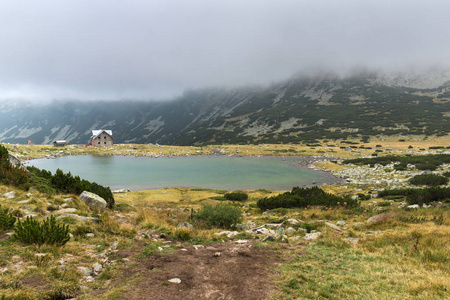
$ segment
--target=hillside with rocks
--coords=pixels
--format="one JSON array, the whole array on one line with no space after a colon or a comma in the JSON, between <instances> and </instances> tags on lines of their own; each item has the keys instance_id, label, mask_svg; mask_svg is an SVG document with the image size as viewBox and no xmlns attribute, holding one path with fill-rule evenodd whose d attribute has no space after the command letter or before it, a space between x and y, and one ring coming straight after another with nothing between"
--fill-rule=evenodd
<instances>
[{"instance_id":1,"label":"hillside with rocks","mask_svg":"<svg viewBox=\"0 0 450 300\"><path fill-rule=\"evenodd\" d=\"M183 95L170 101L96 101L92 102L72 101L57 101L45 104L24 103L13 101L0 106L0 142L19 143L49 144L56 140L64 139L73 144L83 144L88 142L93 129L111 129L116 143L153 143L177 145L268 143L311 141L324 138L345 138L355 136L360 137L382 135L447 135L450 131L450 77L447 71L414 75L362 72L349 76L327 73L311 76L300 76L266 87L250 87L223 89L207 89L186 91Z\"/></svg>"}]
</instances>

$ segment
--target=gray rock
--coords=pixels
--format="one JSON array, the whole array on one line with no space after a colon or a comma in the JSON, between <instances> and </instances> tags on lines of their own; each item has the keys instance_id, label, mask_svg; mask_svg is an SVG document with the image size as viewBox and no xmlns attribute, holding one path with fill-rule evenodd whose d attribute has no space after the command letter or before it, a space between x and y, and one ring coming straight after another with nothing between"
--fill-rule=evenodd
<instances>
[{"instance_id":1,"label":"gray rock","mask_svg":"<svg viewBox=\"0 0 450 300\"><path fill-rule=\"evenodd\" d=\"M262 242L271 241L275 241L275 237L271 235L269 235L265 237L262 241Z\"/></svg>"},{"instance_id":2,"label":"gray rock","mask_svg":"<svg viewBox=\"0 0 450 300\"><path fill-rule=\"evenodd\" d=\"M77 211L77 209L73 208L64 208L66 209L62 209L53 211L53 214L58 214L73 213Z\"/></svg>"},{"instance_id":3,"label":"gray rock","mask_svg":"<svg viewBox=\"0 0 450 300\"><path fill-rule=\"evenodd\" d=\"M286 235L288 236L292 236L296 234L297 232L294 228L290 227L288 227L285 231Z\"/></svg>"},{"instance_id":4,"label":"gray rock","mask_svg":"<svg viewBox=\"0 0 450 300\"><path fill-rule=\"evenodd\" d=\"M94 233L86 233L85 236L89 238L91 238L95 236Z\"/></svg>"},{"instance_id":5,"label":"gray rock","mask_svg":"<svg viewBox=\"0 0 450 300\"><path fill-rule=\"evenodd\" d=\"M84 191L80 194L79 198L84 202L92 209L97 209L101 211L103 211L106 209L107 203L103 198L93 193L87 191Z\"/></svg>"},{"instance_id":6,"label":"gray rock","mask_svg":"<svg viewBox=\"0 0 450 300\"><path fill-rule=\"evenodd\" d=\"M407 209L417 209L421 207L417 204L412 204L414 205L410 205L405 208Z\"/></svg>"},{"instance_id":7,"label":"gray rock","mask_svg":"<svg viewBox=\"0 0 450 300\"><path fill-rule=\"evenodd\" d=\"M116 241L111 245L110 249L114 251L115 250L117 250L118 245L118 241Z\"/></svg>"},{"instance_id":8,"label":"gray rock","mask_svg":"<svg viewBox=\"0 0 450 300\"><path fill-rule=\"evenodd\" d=\"M177 224L176 228L180 229L181 228L190 229L188 230L193 229L193 225L190 224L186 222L181 222Z\"/></svg>"},{"instance_id":9,"label":"gray rock","mask_svg":"<svg viewBox=\"0 0 450 300\"><path fill-rule=\"evenodd\" d=\"M237 230L244 231L250 230L250 227L246 224L237 224L236 227Z\"/></svg>"},{"instance_id":10,"label":"gray rock","mask_svg":"<svg viewBox=\"0 0 450 300\"><path fill-rule=\"evenodd\" d=\"M294 225L300 222L304 223L302 221L295 219L288 219L286 222L292 225Z\"/></svg>"},{"instance_id":11,"label":"gray rock","mask_svg":"<svg viewBox=\"0 0 450 300\"><path fill-rule=\"evenodd\" d=\"M98 274L99 273L103 270L103 266L99 263L94 263L93 266L93 271Z\"/></svg>"},{"instance_id":12,"label":"gray rock","mask_svg":"<svg viewBox=\"0 0 450 300\"><path fill-rule=\"evenodd\" d=\"M99 218L91 217L86 217L75 214L60 214L56 219L58 220L62 218L67 217L73 218L82 221L89 221L96 222L96 223L100 221Z\"/></svg>"},{"instance_id":13,"label":"gray rock","mask_svg":"<svg viewBox=\"0 0 450 300\"><path fill-rule=\"evenodd\" d=\"M341 226L347 225L346 224L346 222L341 220L337 222L336 225Z\"/></svg>"},{"instance_id":14,"label":"gray rock","mask_svg":"<svg viewBox=\"0 0 450 300\"><path fill-rule=\"evenodd\" d=\"M181 279L179 278L174 278L167 280L172 283L180 284L181 283Z\"/></svg>"},{"instance_id":15,"label":"gray rock","mask_svg":"<svg viewBox=\"0 0 450 300\"><path fill-rule=\"evenodd\" d=\"M118 190L113 190L112 193L123 193L130 192L130 190L128 189L116 189Z\"/></svg>"},{"instance_id":16,"label":"gray rock","mask_svg":"<svg viewBox=\"0 0 450 300\"><path fill-rule=\"evenodd\" d=\"M89 276L93 275L93 270L91 268L85 267L77 267L78 270L85 276Z\"/></svg>"},{"instance_id":17,"label":"gray rock","mask_svg":"<svg viewBox=\"0 0 450 300\"><path fill-rule=\"evenodd\" d=\"M325 222L325 226L326 225L338 231L342 231L344 229L342 228L341 228L329 222Z\"/></svg>"},{"instance_id":18,"label":"gray rock","mask_svg":"<svg viewBox=\"0 0 450 300\"><path fill-rule=\"evenodd\" d=\"M303 237L304 239L309 241L316 240L321 234L321 232L316 232L312 233L308 233Z\"/></svg>"},{"instance_id":19,"label":"gray rock","mask_svg":"<svg viewBox=\"0 0 450 300\"><path fill-rule=\"evenodd\" d=\"M12 199L16 197L16 195L14 191L13 191L3 194L3 197L10 199Z\"/></svg>"},{"instance_id":20,"label":"gray rock","mask_svg":"<svg viewBox=\"0 0 450 300\"><path fill-rule=\"evenodd\" d=\"M381 213L380 215L376 215L369 218L366 222L368 224L373 224L378 223L382 221L384 217Z\"/></svg>"},{"instance_id":21,"label":"gray rock","mask_svg":"<svg viewBox=\"0 0 450 300\"><path fill-rule=\"evenodd\" d=\"M71 197L67 197L69 198L64 198L63 201L66 202L72 201L74 199Z\"/></svg>"},{"instance_id":22,"label":"gray rock","mask_svg":"<svg viewBox=\"0 0 450 300\"><path fill-rule=\"evenodd\" d=\"M265 211L265 213L264 211L262 215L265 216L275 216L275 213L273 212Z\"/></svg>"}]
</instances>

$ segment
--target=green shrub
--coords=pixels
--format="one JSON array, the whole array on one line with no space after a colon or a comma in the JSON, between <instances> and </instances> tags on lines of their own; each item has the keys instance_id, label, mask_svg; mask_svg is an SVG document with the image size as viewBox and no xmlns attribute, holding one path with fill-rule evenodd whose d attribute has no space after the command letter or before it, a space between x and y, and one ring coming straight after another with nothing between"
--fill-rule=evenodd
<instances>
[{"instance_id":1,"label":"green shrub","mask_svg":"<svg viewBox=\"0 0 450 300\"><path fill-rule=\"evenodd\" d=\"M409 182L414 185L421 185L436 186L448 184L449 178L440 175L432 174L420 174L422 175L417 175L410 179Z\"/></svg>"},{"instance_id":2,"label":"green shrub","mask_svg":"<svg viewBox=\"0 0 450 300\"><path fill-rule=\"evenodd\" d=\"M115 201L112 193L109 187L105 187L94 182L90 182L86 180L82 179L78 176L73 176L70 172L66 174L58 168L54 175L49 171L43 170L31 166L27 168L31 174L31 180L33 184L39 191L51 193L55 191L67 193L80 194L84 191L88 191L98 195L104 199L107 203L108 208L113 208L115 204Z\"/></svg>"},{"instance_id":3,"label":"green shrub","mask_svg":"<svg viewBox=\"0 0 450 300\"><path fill-rule=\"evenodd\" d=\"M238 223L242 222L242 213L240 208L236 207L224 203L220 203L215 206L206 205L200 210L196 213L192 212L191 219L196 226L207 228L211 228L213 227L229 229L233 227Z\"/></svg>"},{"instance_id":4,"label":"green shrub","mask_svg":"<svg viewBox=\"0 0 450 300\"><path fill-rule=\"evenodd\" d=\"M0 205L0 232L4 230L11 229L13 228L16 221L16 219L13 214L14 213L10 212L8 208L2 209Z\"/></svg>"},{"instance_id":5,"label":"green shrub","mask_svg":"<svg viewBox=\"0 0 450 300\"><path fill-rule=\"evenodd\" d=\"M29 190L29 178L28 173L24 170L20 168L15 167L10 163L9 159L9 155L8 151L4 146L0 145L0 182L8 185L12 185L20 188L25 190Z\"/></svg>"},{"instance_id":6,"label":"green shrub","mask_svg":"<svg viewBox=\"0 0 450 300\"><path fill-rule=\"evenodd\" d=\"M248 199L248 195L246 193L239 191L235 191L237 192L231 192L224 195L224 198L228 200L237 201L244 201Z\"/></svg>"},{"instance_id":7,"label":"green shrub","mask_svg":"<svg viewBox=\"0 0 450 300\"><path fill-rule=\"evenodd\" d=\"M291 192L287 192L273 197L268 197L258 200L257 204L260 209L263 210L273 209L282 207L285 208L303 207L312 206L320 206L333 207L338 206L355 207L359 205L358 200L352 200L349 196L341 197L328 193L327 193L318 187L304 188L294 187Z\"/></svg>"},{"instance_id":8,"label":"green shrub","mask_svg":"<svg viewBox=\"0 0 450 300\"><path fill-rule=\"evenodd\" d=\"M69 226L62 224L58 224L56 220L53 216L51 216L42 222L35 220L31 217L27 217L23 222L19 220L16 226L14 236L15 239L25 244L35 244L39 245L46 244L52 245L61 246L67 243L70 239L70 233Z\"/></svg>"},{"instance_id":9,"label":"green shrub","mask_svg":"<svg viewBox=\"0 0 450 300\"><path fill-rule=\"evenodd\" d=\"M385 190L380 192L379 197L385 198L395 196L406 196L406 201L410 204L417 204L421 205L424 203L428 203L438 201L445 201L450 198L450 188L432 187L421 189L407 189Z\"/></svg>"},{"instance_id":10,"label":"green shrub","mask_svg":"<svg viewBox=\"0 0 450 300\"><path fill-rule=\"evenodd\" d=\"M445 171L442 175L446 177L449 177L450 179L450 171L446 172Z\"/></svg>"}]
</instances>

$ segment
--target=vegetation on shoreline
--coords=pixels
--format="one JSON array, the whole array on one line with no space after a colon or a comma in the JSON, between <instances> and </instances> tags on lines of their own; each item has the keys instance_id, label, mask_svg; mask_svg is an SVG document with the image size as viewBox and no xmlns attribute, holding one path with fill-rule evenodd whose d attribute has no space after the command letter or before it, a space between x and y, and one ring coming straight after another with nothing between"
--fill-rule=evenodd
<instances>
[{"instance_id":1,"label":"vegetation on shoreline","mask_svg":"<svg viewBox=\"0 0 450 300\"><path fill-rule=\"evenodd\" d=\"M361 158L351 159L343 161L343 164L350 164L363 165L368 164L372 166L378 164L384 166L389 165L387 164L398 162L400 167L407 168L405 167L409 164L415 165L416 168L420 170L435 170L443 164L450 164L450 154L429 154L431 155L411 156L397 156L389 155L381 157L367 158Z\"/></svg>"},{"instance_id":2,"label":"vegetation on shoreline","mask_svg":"<svg viewBox=\"0 0 450 300\"><path fill-rule=\"evenodd\" d=\"M312 206L335 207L343 206L348 207L357 207L359 204L358 200L350 198L349 196L341 197L328 193L319 188L320 187L304 188L294 187L291 192L287 192L276 196L268 197L261 199L257 201L257 206L263 211L270 209L283 208L304 208Z\"/></svg>"}]
</instances>

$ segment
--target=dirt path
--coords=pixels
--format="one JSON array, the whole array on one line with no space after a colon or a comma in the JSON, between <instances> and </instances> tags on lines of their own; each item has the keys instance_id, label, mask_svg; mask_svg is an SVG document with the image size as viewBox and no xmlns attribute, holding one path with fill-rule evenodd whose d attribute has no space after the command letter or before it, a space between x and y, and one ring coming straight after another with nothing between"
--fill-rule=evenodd
<instances>
[{"instance_id":1,"label":"dirt path","mask_svg":"<svg viewBox=\"0 0 450 300\"><path fill-rule=\"evenodd\" d=\"M256 300L261 299L266 299L274 287L272 280L276 270L276 263L280 261L277 253L269 247L259 248L254 248L252 241L240 244L235 242L217 243L204 246L186 246L185 250L179 249L173 253L163 254L154 254L133 263L112 278L107 287L99 290L94 290L91 295L97 298L103 296L108 297L106 293L112 288L120 286L122 295L128 300L137 299L175 299L213 299L217 300L224 299ZM181 283L169 283L172 278L181 278Z\"/></svg>"}]
</instances>

